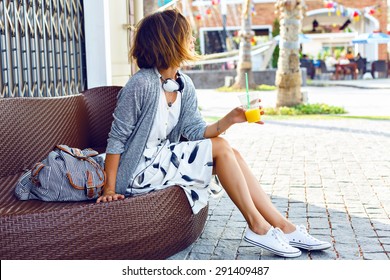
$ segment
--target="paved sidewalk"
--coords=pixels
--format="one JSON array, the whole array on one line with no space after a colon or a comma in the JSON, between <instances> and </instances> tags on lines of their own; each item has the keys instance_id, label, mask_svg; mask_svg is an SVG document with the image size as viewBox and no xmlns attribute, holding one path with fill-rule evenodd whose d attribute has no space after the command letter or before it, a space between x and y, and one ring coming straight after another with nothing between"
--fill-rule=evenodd
<instances>
[{"instance_id":1,"label":"paved sidewalk","mask_svg":"<svg viewBox=\"0 0 390 280\"><path fill-rule=\"evenodd\" d=\"M390 121L377 121L360 119L316 120L311 119L299 120L268 120L264 117L266 124L262 126L254 124L242 124L231 127L224 137L241 152L278 209L294 223L305 225L314 236L332 243L332 248L321 252L308 252L304 250L302 256L294 259L309 260L344 259L348 260L365 259L386 260L390 259ZM210 200L209 216L204 230L199 239L188 248L169 259L187 259L252 260L256 259L269 260L278 260L283 259L242 240L247 223L226 194L218 200ZM207 91L199 91L199 103L204 114L209 116L222 115L224 111L237 105L232 97L215 100L218 93ZM390 93L377 95L376 102L383 103ZM328 87L330 96L334 96L335 91ZM370 98L371 90L362 100ZM339 96L343 97L343 92L338 92ZM313 98L309 91L309 100ZM383 106L388 107L389 101Z\"/></svg>"},{"instance_id":2,"label":"paved sidewalk","mask_svg":"<svg viewBox=\"0 0 390 280\"><path fill-rule=\"evenodd\" d=\"M325 103L329 105L344 107L348 111L348 115L361 116L390 116L390 89L367 89L347 87L338 86L320 87L309 86L307 87L302 87L302 91L308 93L308 103ZM202 113L207 116L224 116L232 108L240 105L236 93L217 92L214 90L198 90L199 105L202 109ZM261 91L260 95L263 107L274 107L276 103L276 91Z\"/></svg>"}]
</instances>

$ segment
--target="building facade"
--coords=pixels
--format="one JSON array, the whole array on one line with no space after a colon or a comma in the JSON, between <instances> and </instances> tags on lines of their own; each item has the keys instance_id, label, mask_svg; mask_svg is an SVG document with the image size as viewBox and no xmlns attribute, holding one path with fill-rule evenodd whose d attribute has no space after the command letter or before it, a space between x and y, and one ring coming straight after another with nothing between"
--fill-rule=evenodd
<instances>
[{"instance_id":1,"label":"building facade","mask_svg":"<svg viewBox=\"0 0 390 280\"><path fill-rule=\"evenodd\" d=\"M313 42L303 44L303 51L308 52L312 56L316 56L324 49L339 47L351 48L355 51L367 56L368 60L383 59L387 59L387 50L386 45L372 46L374 45L363 45L353 46L351 41L362 33L380 32L387 33L388 19L388 0L366 0L362 1L350 0L325 1L321 0L306 0L305 2L307 7L305 16L303 20L303 31ZM237 28L240 26L240 16L242 8L242 0L214 0L210 1L204 0L182 0L183 3L190 1L192 8L189 18L194 22L198 30L202 30L215 28L223 26L223 21L222 6L226 6L225 12L226 16L226 29ZM268 31L270 34L274 28L275 19L277 19L274 7L276 0L253 0L252 13L252 25L263 30L259 31L263 36ZM332 7L327 5L327 2L332 3ZM313 24L318 25L313 29Z\"/></svg>"}]
</instances>

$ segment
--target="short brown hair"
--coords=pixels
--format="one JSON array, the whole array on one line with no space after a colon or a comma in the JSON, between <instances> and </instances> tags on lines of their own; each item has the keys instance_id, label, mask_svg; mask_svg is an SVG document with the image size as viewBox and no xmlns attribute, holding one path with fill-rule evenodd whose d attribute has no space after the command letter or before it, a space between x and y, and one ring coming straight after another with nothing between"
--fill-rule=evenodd
<instances>
[{"instance_id":1,"label":"short brown hair","mask_svg":"<svg viewBox=\"0 0 390 280\"><path fill-rule=\"evenodd\" d=\"M197 55L190 51L189 44L192 34L191 25L183 15L176 9L170 9L161 12L157 12L142 19L138 24L136 28L136 33L134 43L131 49L130 54L136 61L139 68L151 68L156 67L159 69L166 69L170 67L179 67L185 61L193 61L197 59Z\"/></svg>"}]
</instances>

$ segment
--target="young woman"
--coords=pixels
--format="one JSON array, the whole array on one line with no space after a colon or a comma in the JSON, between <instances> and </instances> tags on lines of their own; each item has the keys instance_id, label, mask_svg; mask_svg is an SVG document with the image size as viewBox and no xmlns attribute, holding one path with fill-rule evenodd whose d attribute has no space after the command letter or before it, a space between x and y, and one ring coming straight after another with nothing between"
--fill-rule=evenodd
<instances>
[{"instance_id":1,"label":"young woman","mask_svg":"<svg viewBox=\"0 0 390 280\"><path fill-rule=\"evenodd\" d=\"M320 241L310 236L303 227L296 227L277 211L238 151L232 148L226 140L218 136L234 124L246 121L244 108L238 106L214 124L208 125L204 122L198 109L195 88L190 78L178 69L185 62L195 60L194 43L190 24L182 14L176 10L168 10L147 16L139 23L131 53L140 69L128 82L119 95L107 146L105 168L107 175L107 182L104 188L104 193L96 202L107 202L145 193L179 184L185 192L195 214L207 204L208 196L208 187L212 174L216 174L227 193L243 215L249 225L244 240L284 257L298 257L301 253L300 248L311 250L322 250L330 247L329 243ZM181 135L189 141L180 142Z\"/></svg>"}]
</instances>

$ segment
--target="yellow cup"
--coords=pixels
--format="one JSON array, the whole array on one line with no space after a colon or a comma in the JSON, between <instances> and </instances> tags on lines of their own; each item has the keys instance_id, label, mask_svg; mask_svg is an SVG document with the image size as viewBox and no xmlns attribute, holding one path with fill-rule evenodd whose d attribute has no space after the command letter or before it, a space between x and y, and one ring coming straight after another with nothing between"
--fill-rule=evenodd
<instances>
[{"instance_id":1,"label":"yellow cup","mask_svg":"<svg viewBox=\"0 0 390 280\"><path fill-rule=\"evenodd\" d=\"M245 115L248 123L251 123L260 121L261 119L260 109L258 108L252 108L254 109L249 109L245 111Z\"/></svg>"}]
</instances>

